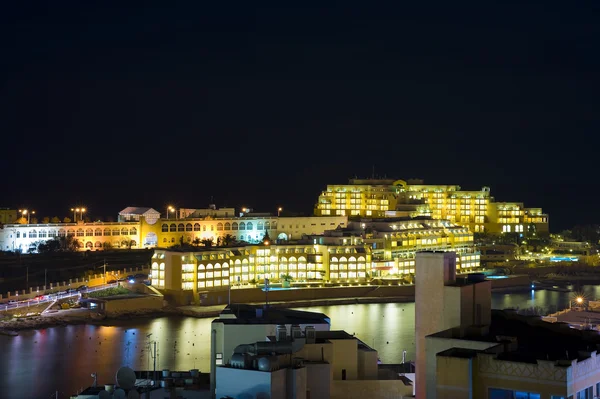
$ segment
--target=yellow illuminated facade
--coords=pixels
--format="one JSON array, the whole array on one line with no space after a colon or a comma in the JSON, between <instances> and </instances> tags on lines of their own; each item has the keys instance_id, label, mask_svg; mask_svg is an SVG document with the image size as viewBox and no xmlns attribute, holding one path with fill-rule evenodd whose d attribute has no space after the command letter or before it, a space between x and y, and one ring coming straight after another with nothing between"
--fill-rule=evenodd
<instances>
[{"instance_id":1,"label":"yellow illuminated facade","mask_svg":"<svg viewBox=\"0 0 600 399\"><path fill-rule=\"evenodd\" d=\"M367 221L363 222L355 221L350 222L348 228L327 231L323 237L318 238L319 242L350 244L364 243L371 247L372 257L371 276L400 276L415 273L415 257L417 252L426 251L455 252L457 256L457 272L468 272L476 270L480 267L480 255L474 246L473 233L466 227L444 220L440 220L424 217L415 218Z\"/></svg>"},{"instance_id":2,"label":"yellow illuminated facade","mask_svg":"<svg viewBox=\"0 0 600 399\"><path fill-rule=\"evenodd\" d=\"M275 241L286 241L298 239L306 235L322 234L326 230L346 226L348 218L344 216L324 217L284 217L268 216L218 217L208 216L180 219L157 218L156 213L144 207L146 215L133 215L138 217L123 218L121 222L92 222L33 224L7 224L0 228L0 249L8 251L19 250L23 252L35 251L36 244L42 241L73 235L81 244L81 250L98 250L120 248L140 248L167 247L182 243L193 244L205 239L211 240L215 246L226 241L230 244L236 241L244 241L250 243L260 242L266 232Z\"/></svg>"},{"instance_id":3,"label":"yellow illuminated facade","mask_svg":"<svg viewBox=\"0 0 600 399\"><path fill-rule=\"evenodd\" d=\"M262 282L266 278L273 282L279 281L283 275L289 275L293 281L314 282L366 282L372 267L371 248L367 244L351 245L292 244L288 245L253 245L231 248L209 248L195 252L183 252L164 249L156 249L152 259L151 270L152 284L158 288L167 290L200 291L211 289L219 289L233 285L245 285L255 282Z\"/></svg>"},{"instance_id":4,"label":"yellow illuminated facade","mask_svg":"<svg viewBox=\"0 0 600 399\"><path fill-rule=\"evenodd\" d=\"M351 179L347 185L328 185L326 190L321 193L315 208L315 215L331 215L368 218L384 218L404 216L414 217L421 216L430 216L435 219L445 219L469 228L475 232L497 234L508 232L522 233L532 230L542 234L548 234L548 215L543 213L541 208L525 208L522 203L496 203L487 186L478 191L462 191L458 185L425 185L421 180Z\"/></svg>"},{"instance_id":5,"label":"yellow illuminated facade","mask_svg":"<svg viewBox=\"0 0 600 399\"><path fill-rule=\"evenodd\" d=\"M0 208L0 225L2 225L16 223L18 214L17 215L17 210L10 209L6 208Z\"/></svg>"}]
</instances>

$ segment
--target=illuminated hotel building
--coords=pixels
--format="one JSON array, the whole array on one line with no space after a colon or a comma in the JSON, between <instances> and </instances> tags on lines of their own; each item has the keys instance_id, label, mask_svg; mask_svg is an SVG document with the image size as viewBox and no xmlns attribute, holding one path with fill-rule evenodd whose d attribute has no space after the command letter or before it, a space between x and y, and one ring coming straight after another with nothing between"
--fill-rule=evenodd
<instances>
[{"instance_id":1,"label":"illuminated hotel building","mask_svg":"<svg viewBox=\"0 0 600 399\"><path fill-rule=\"evenodd\" d=\"M326 232L317 241L323 243L336 243L346 245L366 242L371 248L373 262L370 276L400 276L415 273L415 257L417 252L422 251L455 252L457 256L456 264L458 272L469 272L480 268L480 254L474 247L473 234L468 228L445 220L439 220L428 217L418 217L414 218L403 218L350 221L347 228L340 228Z\"/></svg>"},{"instance_id":2,"label":"illuminated hotel building","mask_svg":"<svg viewBox=\"0 0 600 399\"><path fill-rule=\"evenodd\" d=\"M242 241L250 243L259 242L267 231L274 241L285 241L297 239L307 235L322 234L325 230L334 229L339 226L346 227L348 217L342 216L281 217L257 214L246 214L236 217L232 211L229 216L221 216L224 212L217 210L209 214L203 210L197 210L184 219L176 218L160 218L160 213L151 208L128 207L119 213L118 222L92 222L33 224L5 224L0 230L0 249L8 251L20 250L24 252L35 251L35 245L41 241L67 236L73 236L82 244L81 250L98 250L114 248L139 248L166 247L183 242L189 244L195 240L212 239L215 245L221 240Z\"/></svg>"},{"instance_id":3,"label":"illuminated hotel building","mask_svg":"<svg viewBox=\"0 0 600 399\"><path fill-rule=\"evenodd\" d=\"M335 282L365 282L371 269L371 247L365 244L349 245L327 245L317 244L313 243L293 244L251 245L221 248L201 248L193 252L157 248L152 259L151 269L152 283L155 287L168 291L189 291L195 294L199 291L228 287L231 281L232 285L247 284L253 281L260 282L267 278L275 282L284 274L290 275L293 280L316 282L330 281Z\"/></svg>"},{"instance_id":4,"label":"illuminated hotel building","mask_svg":"<svg viewBox=\"0 0 600 399\"><path fill-rule=\"evenodd\" d=\"M334 215L355 218L374 218L430 216L435 219L444 219L468 227L471 231L498 234L505 232L526 232L531 229L542 234L548 234L548 215L543 213L541 208L525 208L521 202L495 202L488 187L484 187L479 191L462 191L458 185L425 185L422 180L358 179L350 179L349 184L343 185L328 185L326 190L321 193L315 208L315 215L320 216Z\"/></svg>"}]
</instances>

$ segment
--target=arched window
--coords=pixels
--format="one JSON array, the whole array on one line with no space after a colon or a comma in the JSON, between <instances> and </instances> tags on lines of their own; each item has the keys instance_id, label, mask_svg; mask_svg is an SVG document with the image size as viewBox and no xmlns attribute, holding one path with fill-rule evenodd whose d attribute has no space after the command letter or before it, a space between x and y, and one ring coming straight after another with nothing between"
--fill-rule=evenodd
<instances>
[{"instance_id":1,"label":"arched window","mask_svg":"<svg viewBox=\"0 0 600 399\"><path fill-rule=\"evenodd\" d=\"M257 230L263 230L263 224L262 222L258 222L257 225Z\"/></svg>"},{"instance_id":2,"label":"arched window","mask_svg":"<svg viewBox=\"0 0 600 399\"><path fill-rule=\"evenodd\" d=\"M239 225L239 230L245 230L245 224L244 222L240 222Z\"/></svg>"},{"instance_id":3,"label":"arched window","mask_svg":"<svg viewBox=\"0 0 600 399\"><path fill-rule=\"evenodd\" d=\"M98 228L96 228L94 232L94 236L102 236L102 229Z\"/></svg>"},{"instance_id":4,"label":"arched window","mask_svg":"<svg viewBox=\"0 0 600 399\"><path fill-rule=\"evenodd\" d=\"M120 229L118 228L113 228L112 233L113 236L119 236L120 234Z\"/></svg>"},{"instance_id":5,"label":"arched window","mask_svg":"<svg viewBox=\"0 0 600 399\"><path fill-rule=\"evenodd\" d=\"M125 236L129 234L129 230L126 228L122 228L121 231L121 235L125 235Z\"/></svg>"},{"instance_id":6,"label":"arched window","mask_svg":"<svg viewBox=\"0 0 600 399\"><path fill-rule=\"evenodd\" d=\"M182 232L185 231L185 227L183 223L179 223L181 224L178 224L177 229L178 232Z\"/></svg>"},{"instance_id":7,"label":"arched window","mask_svg":"<svg viewBox=\"0 0 600 399\"><path fill-rule=\"evenodd\" d=\"M266 221L264 226L265 228L265 229L269 230L271 228L270 223L269 221Z\"/></svg>"},{"instance_id":8,"label":"arched window","mask_svg":"<svg viewBox=\"0 0 600 399\"><path fill-rule=\"evenodd\" d=\"M130 235L136 235L137 233L137 229L134 227L133 226L130 230Z\"/></svg>"},{"instance_id":9,"label":"arched window","mask_svg":"<svg viewBox=\"0 0 600 399\"><path fill-rule=\"evenodd\" d=\"M356 262L356 258L353 256L351 256L348 261L349 262L348 267L349 271L350 270L356 271L357 267ZM354 277L356 277L355 275Z\"/></svg>"},{"instance_id":10,"label":"arched window","mask_svg":"<svg viewBox=\"0 0 600 399\"><path fill-rule=\"evenodd\" d=\"M65 237L66 233L64 229L59 229L58 233L58 237Z\"/></svg>"},{"instance_id":11,"label":"arched window","mask_svg":"<svg viewBox=\"0 0 600 399\"><path fill-rule=\"evenodd\" d=\"M39 233L38 237L41 238L46 238L47 236L46 231L44 230L40 230Z\"/></svg>"},{"instance_id":12,"label":"arched window","mask_svg":"<svg viewBox=\"0 0 600 399\"><path fill-rule=\"evenodd\" d=\"M232 224L232 228L230 229L234 230L238 230L238 224L237 222L233 222Z\"/></svg>"},{"instance_id":13,"label":"arched window","mask_svg":"<svg viewBox=\"0 0 600 399\"><path fill-rule=\"evenodd\" d=\"M109 228L105 228L107 229L104 229L103 235L106 236L110 236L111 234L111 230Z\"/></svg>"},{"instance_id":14,"label":"arched window","mask_svg":"<svg viewBox=\"0 0 600 399\"><path fill-rule=\"evenodd\" d=\"M228 222L227 221L224 225L224 230L228 231L231 230L231 224Z\"/></svg>"},{"instance_id":15,"label":"arched window","mask_svg":"<svg viewBox=\"0 0 600 399\"><path fill-rule=\"evenodd\" d=\"M93 230L89 228L85 230L85 236L93 236Z\"/></svg>"},{"instance_id":16,"label":"arched window","mask_svg":"<svg viewBox=\"0 0 600 399\"><path fill-rule=\"evenodd\" d=\"M57 231L55 230L49 230L48 233L48 237L56 237L57 235Z\"/></svg>"},{"instance_id":17,"label":"arched window","mask_svg":"<svg viewBox=\"0 0 600 399\"><path fill-rule=\"evenodd\" d=\"M20 231L17 231L16 234L16 238L20 238L21 236L21 235Z\"/></svg>"},{"instance_id":18,"label":"arched window","mask_svg":"<svg viewBox=\"0 0 600 399\"><path fill-rule=\"evenodd\" d=\"M193 231L200 231L200 225L199 223L195 223L193 226Z\"/></svg>"},{"instance_id":19,"label":"arched window","mask_svg":"<svg viewBox=\"0 0 600 399\"><path fill-rule=\"evenodd\" d=\"M204 231L206 231L206 227L208 226L204 225L202 227L203 232Z\"/></svg>"},{"instance_id":20,"label":"arched window","mask_svg":"<svg viewBox=\"0 0 600 399\"><path fill-rule=\"evenodd\" d=\"M101 248L102 246L101 242L97 241L95 243L95 247L97 248Z\"/></svg>"},{"instance_id":21,"label":"arched window","mask_svg":"<svg viewBox=\"0 0 600 399\"><path fill-rule=\"evenodd\" d=\"M277 221L273 221L272 224L272 229L276 229L277 227Z\"/></svg>"},{"instance_id":22,"label":"arched window","mask_svg":"<svg viewBox=\"0 0 600 399\"><path fill-rule=\"evenodd\" d=\"M222 231L223 229L223 225L222 223L218 223L217 226L217 231Z\"/></svg>"},{"instance_id":23,"label":"arched window","mask_svg":"<svg viewBox=\"0 0 600 399\"><path fill-rule=\"evenodd\" d=\"M217 262L214 266L214 269L220 269L221 267L222 266L218 263Z\"/></svg>"},{"instance_id":24,"label":"arched window","mask_svg":"<svg viewBox=\"0 0 600 399\"><path fill-rule=\"evenodd\" d=\"M91 249L93 248L93 243L89 241L87 242L86 243L86 248Z\"/></svg>"},{"instance_id":25,"label":"arched window","mask_svg":"<svg viewBox=\"0 0 600 399\"><path fill-rule=\"evenodd\" d=\"M175 232L177 231L177 227L176 224L172 223L173 224L170 224L169 228L169 232Z\"/></svg>"},{"instance_id":26,"label":"arched window","mask_svg":"<svg viewBox=\"0 0 600 399\"><path fill-rule=\"evenodd\" d=\"M69 236L73 236L75 235L75 231L72 229L68 229L67 231L67 235Z\"/></svg>"},{"instance_id":27,"label":"arched window","mask_svg":"<svg viewBox=\"0 0 600 399\"><path fill-rule=\"evenodd\" d=\"M210 231L214 231L215 226L213 225L210 226Z\"/></svg>"},{"instance_id":28,"label":"arched window","mask_svg":"<svg viewBox=\"0 0 600 399\"><path fill-rule=\"evenodd\" d=\"M193 227L191 223L187 223L186 226L185 232L186 231L193 231Z\"/></svg>"},{"instance_id":29,"label":"arched window","mask_svg":"<svg viewBox=\"0 0 600 399\"><path fill-rule=\"evenodd\" d=\"M162 224L162 232L168 232L169 230L168 225L166 224Z\"/></svg>"},{"instance_id":30,"label":"arched window","mask_svg":"<svg viewBox=\"0 0 600 399\"><path fill-rule=\"evenodd\" d=\"M84 236L84 230L80 228L80 229L77 230L76 233L77 236L80 237Z\"/></svg>"},{"instance_id":31,"label":"arched window","mask_svg":"<svg viewBox=\"0 0 600 399\"><path fill-rule=\"evenodd\" d=\"M137 247L137 244L135 240L131 240L130 244L132 248Z\"/></svg>"},{"instance_id":32,"label":"arched window","mask_svg":"<svg viewBox=\"0 0 600 399\"><path fill-rule=\"evenodd\" d=\"M249 221L246 225L246 230L253 230L253 224L250 222Z\"/></svg>"},{"instance_id":33,"label":"arched window","mask_svg":"<svg viewBox=\"0 0 600 399\"><path fill-rule=\"evenodd\" d=\"M37 238L37 234L36 230L31 230L29 233L29 238Z\"/></svg>"}]
</instances>

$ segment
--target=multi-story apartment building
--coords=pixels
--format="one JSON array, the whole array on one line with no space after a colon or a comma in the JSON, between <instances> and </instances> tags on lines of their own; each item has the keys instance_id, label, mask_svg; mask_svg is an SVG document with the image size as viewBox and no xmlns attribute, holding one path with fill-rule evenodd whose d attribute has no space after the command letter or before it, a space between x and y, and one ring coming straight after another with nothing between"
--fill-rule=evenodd
<instances>
[{"instance_id":1,"label":"multi-story apartment building","mask_svg":"<svg viewBox=\"0 0 600 399\"><path fill-rule=\"evenodd\" d=\"M600 357L597 352L600 341L600 334L595 330L580 331L565 323L551 323L536 317L520 315L513 309L495 310L491 308L491 284L481 273L457 277L452 253L419 253L415 288L416 374L415 385L417 398L433 399L442 398L466 399L475 398L501 399L508 398L547 399L564 399L595 398L600 395Z\"/></svg>"},{"instance_id":2,"label":"multi-story apartment building","mask_svg":"<svg viewBox=\"0 0 600 399\"><path fill-rule=\"evenodd\" d=\"M430 216L436 219L445 219L467 227L475 232L487 232L493 234L499 234L503 232L526 232L532 229L542 234L548 233L548 215L543 213L541 208L526 208L519 202L505 203L496 203L490 193L489 187L484 187L479 191L462 191L459 185L426 185L420 180L364 179L350 179L349 184L343 185L328 185L326 190L321 193L315 208L315 215L331 215L370 218L385 218L403 216Z\"/></svg>"},{"instance_id":3,"label":"multi-story apartment building","mask_svg":"<svg viewBox=\"0 0 600 399\"><path fill-rule=\"evenodd\" d=\"M196 295L198 291L226 288L230 285L247 284L252 281L262 281L266 278L278 279L283 275L289 275L295 280L308 281L365 282L371 269L371 250L367 244L351 245L298 244L293 244L245 245L247 246L220 248L200 248L194 252L163 249L156 249L152 259L151 270L152 282L155 287L169 291L189 291Z\"/></svg>"},{"instance_id":4,"label":"multi-story apartment building","mask_svg":"<svg viewBox=\"0 0 600 399\"><path fill-rule=\"evenodd\" d=\"M6 224L0 230L0 249L8 251L20 250L27 252L33 251L38 242L68 235L75 237L82 245L81 250L95 250L109 248L144 248L160 246L165 247L181 242L190 243L197 239L212 239L215 245L221 240L242 241L253 243L259 242L267 232L274 241L286 241L308 235L323 234L324 230L347 226L347 216L280 217L267 215L249 215L235 216L232 211L230 216L195 216L202 215L201 210L195 210L189 217L182 219L173 217L161 218L159 212L151 208L128 207L119 213L119 222L92 222L33 224Z\"/></svg>"},{"instance_id":5,"label":"multi-story apartment building","mask_svg":"<svg viewBox=\"0 0 600 399\"><path fill-rule=\"evenodd\" d=\"M350 221L347 228L339 228L335 230L326 231L324 235L319 237L313 237L320 243L336 243L342 245L365 243L371 247L373 261L371 276L402 275L415 273L415 256L418 251L437 251L444 252L451 251L457 253L457 267L460 272L469 272L480 268L480 256L474 247L473 234L468 228L448 221L421 216L413 218L369 219Z\"/></svg>"}]
</instances>

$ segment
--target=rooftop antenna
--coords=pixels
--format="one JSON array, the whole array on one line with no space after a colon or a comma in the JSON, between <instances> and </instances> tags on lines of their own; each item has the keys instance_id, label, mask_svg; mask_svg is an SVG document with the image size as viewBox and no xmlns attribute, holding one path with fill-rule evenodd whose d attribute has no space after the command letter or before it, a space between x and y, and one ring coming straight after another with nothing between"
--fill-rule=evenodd
<instances>
[{"instance_id":1,"label":"rooftop antenna","mask_svg":"<svg viewBox=\"0 0 600 399\"><path fill-rule=\"evenodd\" d=\"M95 373L91 373L91 377L95 379L94 380L92 387L97 387L97 373L93 372Z\"/></svg>"}]
</instances>

